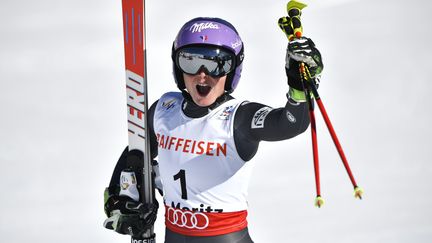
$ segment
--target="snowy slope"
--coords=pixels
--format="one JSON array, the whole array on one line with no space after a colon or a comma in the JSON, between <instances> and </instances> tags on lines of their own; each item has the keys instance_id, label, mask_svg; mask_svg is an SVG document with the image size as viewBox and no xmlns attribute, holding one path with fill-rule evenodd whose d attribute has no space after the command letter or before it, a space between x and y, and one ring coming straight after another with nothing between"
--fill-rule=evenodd
<instances>
[{"instance_id":1,"label":"snowy slope","mask_svg":"<svg viewBox=\"0 0 432 243\"><path fill-rule=\"evenodd\" d=\"M432 236L431 211L432 196L429 192L432 171L430 143L432 115L427 97L432 86L429 76L432 32L430 11L432 4L427 1L378 0L350 1L309 1L310 6L304 10L305 35L313 38L323 55L325 67L320 92L358 182L365 190L364 201L354 201L350 184L322 120L318 115L318 134L322 172L322 192L327 204L321 209L313 208L314 184L309 131L293 140L276 143L263 143L255 159L256 167L250 187L250 230L255 242L365 242L426 243ZM45 0L21 2L1 1L0 6L0 181L3 189L0 202L0 234L3 242L128 242L128 237L117 235L103 228L103 192L117 158L127 142L121 15L121 1L62 1ZM284 104L286 81L283 70L286 41L276 24L278 18L285 13L285 1L219 1L202 3L190 0L178 1L169 0L148 2L148 65L150 100L155 101L162 92L176 89L171 74L170 46L179 27L194 16L218 16L229 20L236 26L244 40L246 56L242 79L235 93L236 97L266 103L275 107ZM160 243L164 234L161 212L156 229Z\"/></svg>"}]
</instances>

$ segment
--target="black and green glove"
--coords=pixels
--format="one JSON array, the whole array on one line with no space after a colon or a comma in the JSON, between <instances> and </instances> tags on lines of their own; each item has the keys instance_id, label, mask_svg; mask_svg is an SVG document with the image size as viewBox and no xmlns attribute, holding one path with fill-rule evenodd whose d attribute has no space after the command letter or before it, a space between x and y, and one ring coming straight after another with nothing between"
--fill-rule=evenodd
<instances>
[{"instance_id":1,"label":"black and green glove","mask_svg":"<svg viewBox=\"0 0 432 243\"><path fill-rule=\"evenodd\" d=\"M288 96L295 101L300 102L305 102L306 100L304 89L306 87L300 74L300 62L304 63L308 71L307 74L310 81L315 83L316 86L318 86L320 75L323 69L323 64L320 52L316 47L314 43L310 38L304 37L296 37L295 33L301 33L302 30L299 15L300 17L301 12L299 12L298 16L290 17L281 17L278 22L279 26L286 35L289 40L287 48L285 63L285 67L288 80L289 89Z\"/></svg>"},{"instance_id":2,"label":"black and green glove","mask_svg":"<svg viewBox=\"0 0 432 243\"><path fill-rule=\"evenodd\" d=\"M142 237L145 232L153 226L157 216L157 211L159 206L157 200L152 204L146 204L134 201L130 198L126 196L111 195L106 199L105 206L105 211L108 217L103 224L105 228L116 231L117 233L130 235L133 237L138 238Z\"/></svg>"}]
</instances>

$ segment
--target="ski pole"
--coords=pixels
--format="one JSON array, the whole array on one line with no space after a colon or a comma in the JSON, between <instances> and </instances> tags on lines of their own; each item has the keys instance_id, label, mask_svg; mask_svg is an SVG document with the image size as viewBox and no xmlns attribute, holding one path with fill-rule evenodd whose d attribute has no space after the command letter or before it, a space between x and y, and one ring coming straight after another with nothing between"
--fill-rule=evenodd
<instances>
[{"instance_id":1,"label":"ski pole","mask_svg":"<svg viewBox=\"0 0 432 243\"><path fill-rule=\"evenodd\" d=\"M340 143L330 120L317 90L315 83L311 80L311 76L307 67L305 67L304 63L300 63L300 72L304 78L303 80L310 82L306 82L307 87L305 90L307 96L310 95L309 92L311 90L320 109L321 113L329 131L333 141L340 156L346 170L348 174L354 188L354 196L357 198L362 199L363 190L357 184L354 177ZM287 6L288 13L292 20L293 27L294 31L294 35L299 39L302 35L302 28L300 20L301 10L308 5L295 0L291 0ZM311 120L311 127L312 125L312 118Z\"/></svg>"},{"instance_id":2,"label":"ski pole","mask_svg":"<svg viewBox=\"0 0 432 243\"><path fill-rule=\"evenodd\" d=\"M354 188L354 196L357 198L362 199L363 190L358 186L356 182L344 152L336 133L327 113L323 103L320 97L315 84L313 82L309 82L308 84L314 96L327 127L337 150L349 177Z\"/></svg>"},{"instance_id":3,"label":"ski pole","mask_svg":"<svg viewBox=\"0 0 432 243\"><path fill-rule=\"evenodd\" d=\"M315 176L316 192L317 195L315 201L315 206L319 207L320 208L323 204L324 206L324 201L322 197L321 198L320 177L319 162L318 145L316 127L316 122L314 110L313 100L310 95L310 92L308 88L304 88L308 105L310 119L311 127L312 149L313 151L314 169ZM302 76L301 74L302 78L303 80L303 74Z\"/></svg>"},{"instance_id":4,"label":"ski pole","mask_svg":"<svg viewBox=\"0 0 432 243\"><path fill-rule=\"evenodd\" d=\"M316 121L315 117L313 101L311 97L309 88L304 86L303 88L307 100L309 112L311 127L312 149L313 153L314 167L316 190L315 206L320 207L324 205L324 201L321 196L320 179L319 161L318 148L318 144L316 128ZM302 27L300 19L301 14L301 10L308 5L293 0L288 2L287 7L287 11L291 21L292 27L293 35L289 36L289 39L300 38L302 33ZM304 63L300 63L300 75L302 80L302 84L307 83L309 78L306 73L306 71Z\"/></svg>"}]
</instances>

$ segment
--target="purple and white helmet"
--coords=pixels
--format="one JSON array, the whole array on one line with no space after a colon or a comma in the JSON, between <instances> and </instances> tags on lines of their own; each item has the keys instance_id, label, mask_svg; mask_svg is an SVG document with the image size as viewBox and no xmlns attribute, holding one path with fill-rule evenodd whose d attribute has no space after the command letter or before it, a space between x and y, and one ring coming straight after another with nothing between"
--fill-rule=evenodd
<instances>
[{"instance_id":1,"label":"purple and white helmet","mask_svg":"<svg viewBox=\"0 0 432 243\"><path fill-rule=\"evenodd\" d=\"M227 74L227 77L225 86L225 90L229 93L233 92L237 86L241 75L243 58L244 58L244 45L238 33L232 24L220 18L199 17L191 20L182 26L173 44L172 53L174 78L179 89L181 90L185 89L185 86L183 77L183 73L177 66L175 60L178 50L184 47L197 46L206 46L219 47L234 54L235 56L235 66L234 70Z\"/></svg>"}]
</instances>

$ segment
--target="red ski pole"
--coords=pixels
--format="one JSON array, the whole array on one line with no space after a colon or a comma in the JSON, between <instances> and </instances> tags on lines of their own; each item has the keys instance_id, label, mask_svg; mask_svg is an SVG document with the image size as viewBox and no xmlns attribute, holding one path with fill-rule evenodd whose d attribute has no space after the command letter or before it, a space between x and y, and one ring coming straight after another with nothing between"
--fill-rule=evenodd
<instances>
[{"instance_id":1,"label":"red ski pole","mask_svg":"<svg viewBox=\"0 0 432 243\"><path fill-rule=\"evenodd\" d=\"M312 149L313 153L314 167L316 189L316 193L315 206L320 207L325 203L321 196L320 179L319 161L318 148L318 144L316 128L316 120L315 118L313 101L310 95L310 91L308 87L303 87L307 101L308 105L311 127ZM307 6L307 5L297 1L290 1L287 5L287 9L290 20L292 26L292 30L293 34L289 38L291 39L296 38L300 38L302 34L302 28L300 19L301 13L301 9ZM306 84L309 78L307 75L304 63L300 63L300 74L303 82L301 83Z\"/></svg>"},{"instance_id":2,"label":"red ski pole","mask_svg":"<svg viewBox=\"0 0 432 243\"><path fill-rule=\"evenodd\" d=\"M317 195L315 201L315 206L319 207L320 208L324 203L324 201L321 196L320 179L319 158L318 149L318 145L316 127L316 122L314 110L313 100L310 95L310 92L308 88L304 88L307 100L309 111L309 112L311 127L312 148L313 152L314 168L315 177L316 191ZM303 74L305 73L302 73L302 79L305 80ZM304 69L304 64L303 67Z\"/></svg>"},{"instance_id":3,"label":"red ski pole","mask_svg":"<svg viewBox=\"0 0 432 243\"><path fill-rule=\"evenodd\" d=\"M309 104L309 112L311 119L311 125L312 139L314 158L315 173L318 197L317 195L316 205L320 207L318 199L320 199L319 183L319 171L318 156L316 136L316 124L312 101L310 97L310 91L312 91L331 136L354 188L354 196L357 198L362 199L363 190L357 185L347 160L334 129L323 104L317 90L315 83L311 80L311 76L307 67L305 67L304 63L300 63L300 71L302 78L305 82L306 86L305 90L307 99ZM302 9L308 5L295 0L291 0L287 5L287 9L293 26L294 37L300 38L302 35L302 27L300 19Z\"/></svg>"},{"instance_id":4,"label":"red ski pole","mask_svg":"<svg viewBox=\"0 0 432 243\"><path fill-rule=\"evenodd\" d=\"M336 133L330 120L323 103L320 97L315 84L313 82L309 82L308 84L315 98L316 102L318 105L322 115L330 134L333 141L338 152L349 177L354 188L354 193L356 198L362 199L363 190L358 186L356 182L344 152Z\"/></svg>"}]
</instances>

